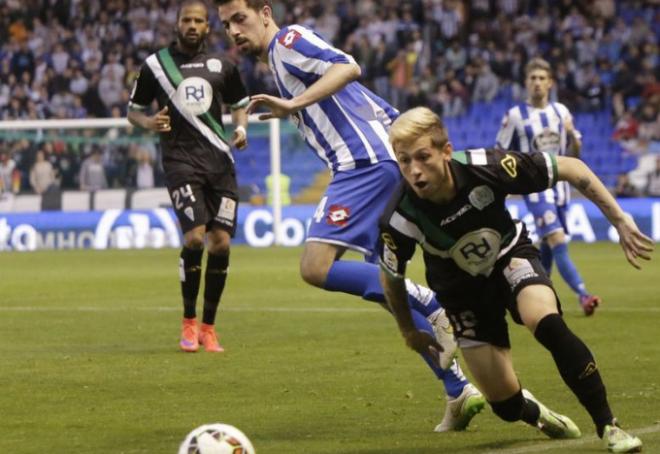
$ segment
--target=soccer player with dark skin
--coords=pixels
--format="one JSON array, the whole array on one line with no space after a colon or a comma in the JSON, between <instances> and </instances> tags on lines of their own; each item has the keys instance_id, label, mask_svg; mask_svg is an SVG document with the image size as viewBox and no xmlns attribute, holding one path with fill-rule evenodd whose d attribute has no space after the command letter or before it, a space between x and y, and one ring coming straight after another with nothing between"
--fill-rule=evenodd
<instances>
[{"instance_id":1,"label":"soccer player with dark skin","mask_svg":"<svg viewBox=\"0 0 660 454\"><path fill-rule=\"evenodd\" d=\"M249 99L235 64L221 56L206 51L205 41L209 32L208 7L202 0L183 1L177 15L176 40L169 46L149 56L142 68L131 95L128 118L131 123L159 134L163 151L163 166L172 203L184 233L184 244L180 257L179 267L184 310L180 347L185 352L196 352L201 342L206 351L222 352L214 327L217 309L226 283L231 238L235 232L238 196L235 170L231 147L243 149L247 146L247 116L246 109ZM201 279L202 259L205 243L208 253L205 273L204 310L201 326L197 326L196 303ZM226 137L222 121L222 102L230 106L234 132L230 139ZM145 112L155 99L160 109L152 116Z\"/></svg>"},{"instance_id":2,"label":"soccer player with dark skin","mask_svg":"<svg viewBox=\"0 0 660 454\"><path fill-rule=\"evenodd\" d=\"M437 347L435 338L414 328L405 299L404 279L406 264L414 253L417 243L423 249L428 284L437 294L448 313L466 363L495 413L506 421L522 420L556 438L577 438L581 432L568 418L550 411L522 388L513 368L505 312L509 311L514 321L525 326L552 355L562 378L591 416L598 434L611 452L638 452L643 442L619 428L607 400L606 391L595 360L587 346L565 325L556 294L522 223L512 219L505 205L506 195L538 192L566 180L598 207L617 230L625 257L632 266L640 268L639 259L649 260L654 243L637 228L633 219L626 215L602 183L582 161L545 152L523 153L478 149L454 153L441 119L427 108L415 108L401 115L391 127L390 140L405 180L392 198L380 221L383 244L381 250L381 281L400 330L408 346L419 352Z\"/></svg>"}]
</instances>

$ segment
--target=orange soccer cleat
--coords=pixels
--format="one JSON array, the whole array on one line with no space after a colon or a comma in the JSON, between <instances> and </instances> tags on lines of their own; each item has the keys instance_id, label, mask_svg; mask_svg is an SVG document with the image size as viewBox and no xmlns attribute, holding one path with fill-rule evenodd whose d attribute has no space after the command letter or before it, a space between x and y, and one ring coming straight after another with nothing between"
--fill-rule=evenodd
<instances>
[{"instance_id":1,"label":"orange soccer cleat","mask_svg":"<svg viewBox=\"0 0 660 454\"><path fill-rule=\"evenodd\" d=\"M182 329L180 342L179 344L181 349L185 352L196 352L199 348L198 335L199 337L198 331L197 322L195 318L184 318L182 324Z\"/></svg>"},{"instance_id":2,"label":"orange soccer cleat","mask_svg":"<svg viewBox=\"0 0 660 454\"><path fill-rule=\"evenodd\" d=\"M199 341L207 352L224 352L224 348L220 345L213 325L206 324L202 323L201 328L199 332Z\"/></svg>"}]
</instances>

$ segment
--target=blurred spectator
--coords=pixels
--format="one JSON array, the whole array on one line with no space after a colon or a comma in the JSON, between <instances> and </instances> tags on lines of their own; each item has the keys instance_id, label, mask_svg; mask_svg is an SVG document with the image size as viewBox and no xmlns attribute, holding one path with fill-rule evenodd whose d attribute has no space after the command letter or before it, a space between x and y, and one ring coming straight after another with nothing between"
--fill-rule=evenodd
<instances>
[{"instance_id":1,"label":"blurred spectator","mask_svg":"<svg viewBox=\"0 0 660 454\"><path fill-rule=\"evenodd\" d=\"M419 107L428 105L428 100L427 96L425 92L421 90L419 85L411 81L407 89L407 95L406 104L407 108Z\"/></svg>"},{"instance_id":2,"label":"blurred spectator","mask_svg":"<svg viewBox=\"0 0 660 454\"><path fill-rule=\"evenodd\" d=\"M647 176L646 195L653 197L660 197L660 155L656 159L656 165L654 170L650 172Z\"/></svg>"},{"instance_id":3,"label":"blurred spectator","mask_svg":"<svg viewBox=\"0 0 660 454\"><path fill-rule=\"evenodd\" d=\"M403 106L405 99L405 90L412 78L412 67L408 58L408 54L405 49L401 49L391 61L386 65L390 73L390 83L391 89L390 94L393 104L397 106Z\"/></svg>"},{"instance_id":4,"label":"blurred spectator","mask_svg":"<svg viewBox=\"0 0 660 454\"><path fill-rule=\"evenodd\" d=\"M316 0L279 0L273 3L274 14L284 23L305 23L340 48L352 51L362 69L362 82L400 110L426 101L435 111L447 116L463 115L470 107L470 102L519 101L525 97L522 85L524 64L535 55L547 58L556 70L552 100L560 100L572 110L598 113L610 108L613 123L620 122L616 135L623 138L625 147L638 154L659 148L657 115L660 93L658 81L658 11L653 2L637 0L545 1L511 0L421 0L398 2L394 0L346 0L339 2L320 2ZM124 106L140 65L148 55L171 40L179 0L120 0L86 2L79 0L0 1L0 119L108 117L115 106ZM215 50L227 50L231 58L236 58L250 92L275 93L275 82L267 66L238 56L226 40L225 33L212 8L210 46ZM57 152L48 157L61 175L63 185L76 186L82 145L57 145ZM115 147L109 152L104 144L104 162L110 186L127 184L127 148ZM630 124L636 124L634 135L628 132ZM36 145L27 150L34 154Z\"/></svg>"},{"instance_id":5,"label":"blurred spectator","mask_svg":"<svg viewBox=\"0 0 660 454\"><path fill-rule=\"evenodd\" d=\"M626 173L622 173L617 176L617 180L616 185L614 189L614 195L618 198L626 198L637 197L641 195L639 190L631 183L629 175Z\"/></svg>"},{"instance_id":6,"label":"blurred spectator","mask_svg":"<svg viewBox=\"0 0 660 454\"><path fill-rule=\"evenodd\" d=\"M31 187L36 194L43 194L52 188L56 183L56 177L54 169L51 163L45 159L44 151L38 150L35 156L35 161L30 170L29 179Z\"/></svg>"},{"instance_id":7,"label":"blurred spectator","mask_svg":"<svg viewBox=\"0 0 660 454\"><path fill-rule=\"evenodd\" d=\"M655 141L660 141L660 113L658 109L659 103L646 102L642 105L638 116L639 122L638 137L647 150L648 148L648 144Z\"/></svg>"},{"instance_id":8,"label":"blurred spectator","mask_svg":"<svg viewBox=\"0 0 660 454\"><path fill-rule=\"evenodd\" d=\"M476 67L477 73L476 78L472 92L472 100L476 102L481 101L491 102L498 93L499 85L498 79L492 71L489 63L479 58L476 63Z\"/></svg>"},{"instance_id":9,"label":"blurred spectator","mask_svg":"<svg viewBox=\"0 0 660 454\"><path fill-rule=\"evenodd\" d=\"M136 182L135 184L138 189L154 188L154 170L151 161L151 157L149 151L139 147L137 158Z\"/></svg>"},{"instance_id":10,"label":"blurred spectator","mask_svg":"<svg viewBox=\"0 0 660 454\"><path fill-rule=\"evenodd\" d=\"M35 67L35 62L34 55L28 46L26 41L21 41L11 58L11 66L13 74L19 79L25 71L32 77Z\"/></svg>"},{"instance_id":11,"label":"blurred spectator","mask_svg":"<svg viewBox=\"0 0 660 454\"><path fill-rule=\"evenodd\" d=\"M583 99L581 110L595 112L603 110L605 106L605 87L600 80L600 76L596 73L592 73L590 78L587 82L581 94Z\"/></svg>"},{"instance_id":12,"label":"blurred spectator","mask_svg":"<svg viewBox=\"0 0 660 454\"><path fill-rule=\"evenodd\" d=\"M106 178L105 171L102 161L102 155L100 150L95 147L87 158L83 162L80 171L79 181L81 190L94 191L107 188L108 186Z\"/></svg>"},{"instance_id":13,"label":"blurred spectator","mask_svg":"<svg viewBox=\"0 0 660 454\"><path fill-rule=\"evenodd\" d=\"M0 150L0 194L5 193L12 193L19 192L14 190L13 183L14 173L16 169L16 162L11 157L8 151L4 150Z\"/></svg>"}]
</instances>

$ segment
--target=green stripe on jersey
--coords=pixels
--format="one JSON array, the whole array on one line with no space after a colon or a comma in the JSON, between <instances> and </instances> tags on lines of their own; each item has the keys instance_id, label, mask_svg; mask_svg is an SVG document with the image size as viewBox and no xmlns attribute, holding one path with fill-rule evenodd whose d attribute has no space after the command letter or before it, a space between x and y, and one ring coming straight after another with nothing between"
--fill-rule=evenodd
<instances>
[{"instance_id":1,"label":"green stripe on jersey","mask_svg":"<svg viewBox=\"0 0 660 454\"><path fill-rule=\"evenodd\" d=\"M425 235L425 240L435 247L444 250L448 250L456 243L456 239L448 234L434 221L435 213L427 213L417 209L412 203L409 197L405 195L398 207L406 214L409 219L414 219L413 223L416 224Z\"/></svg>"},{"instance_id":2,"label":"green stripe on jersey","mask_svg":"<svg viewBox=\"0 0 660 454\"><path fill-rule=\"evenodd\" d=\"M452 154L452 159L462 164L468 164L466 152L464 151L454 151Z\"/></svg>"},{"instance_id":3,"label":"green stripe on jersey","mask_svg":"<svg viewBox=\"0 0 660 454\"><path fill-rule=\"evenodd\" d=\"M168 48L163 48L157 53L163 65L163 69L173 83L175 87L179 86L183 80L183 77L172 57ZM224 133L224 129L221 124L219 124L208 111L203 114L196 116L199 118L219 137L225 142L229 143Z\"/></svg>"},{"instance_id":4,"label":"green stripe on jersey","mask_svg":"<svg viewBox=\"0 0 660 454\"><path fill-rule=\"evenodd\" d=\"M553 180L551 184L554 185L559 181L558 169L556 157L553 153L548 153L550 156L551 161L552 165L553 175Z\"/></svg>"}]
</instances>

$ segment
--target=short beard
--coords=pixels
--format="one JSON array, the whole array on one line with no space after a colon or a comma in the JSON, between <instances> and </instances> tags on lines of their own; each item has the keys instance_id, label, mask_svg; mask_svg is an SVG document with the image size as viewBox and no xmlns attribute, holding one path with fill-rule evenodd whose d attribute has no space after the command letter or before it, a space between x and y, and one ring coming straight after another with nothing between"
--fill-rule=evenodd
<instances>
[{"instance_id":1,"label":"short beard","mask_svg":"<svg viewBox=\"0 0 660 454\"><path fill-rule=\"evenodd\" d=\"M186 36L177 30L177 39L180 45L185 51L194 52L198 52L201 48L206 40L207 34L200 34L198 39L195 43L191 43Z\"/></svg>"},{"instance_id":2,"label":"short beard","mask_svg":"<svg viewBox=\"0 0 660 454\"><path fill-rule=\"evenodd\" d=\"M239 48L239 53L248 57L259 59L262 53L261 50L253 46L249 46L245 51L241 50L241 48Z\"/></svg>"}]
</instances>

